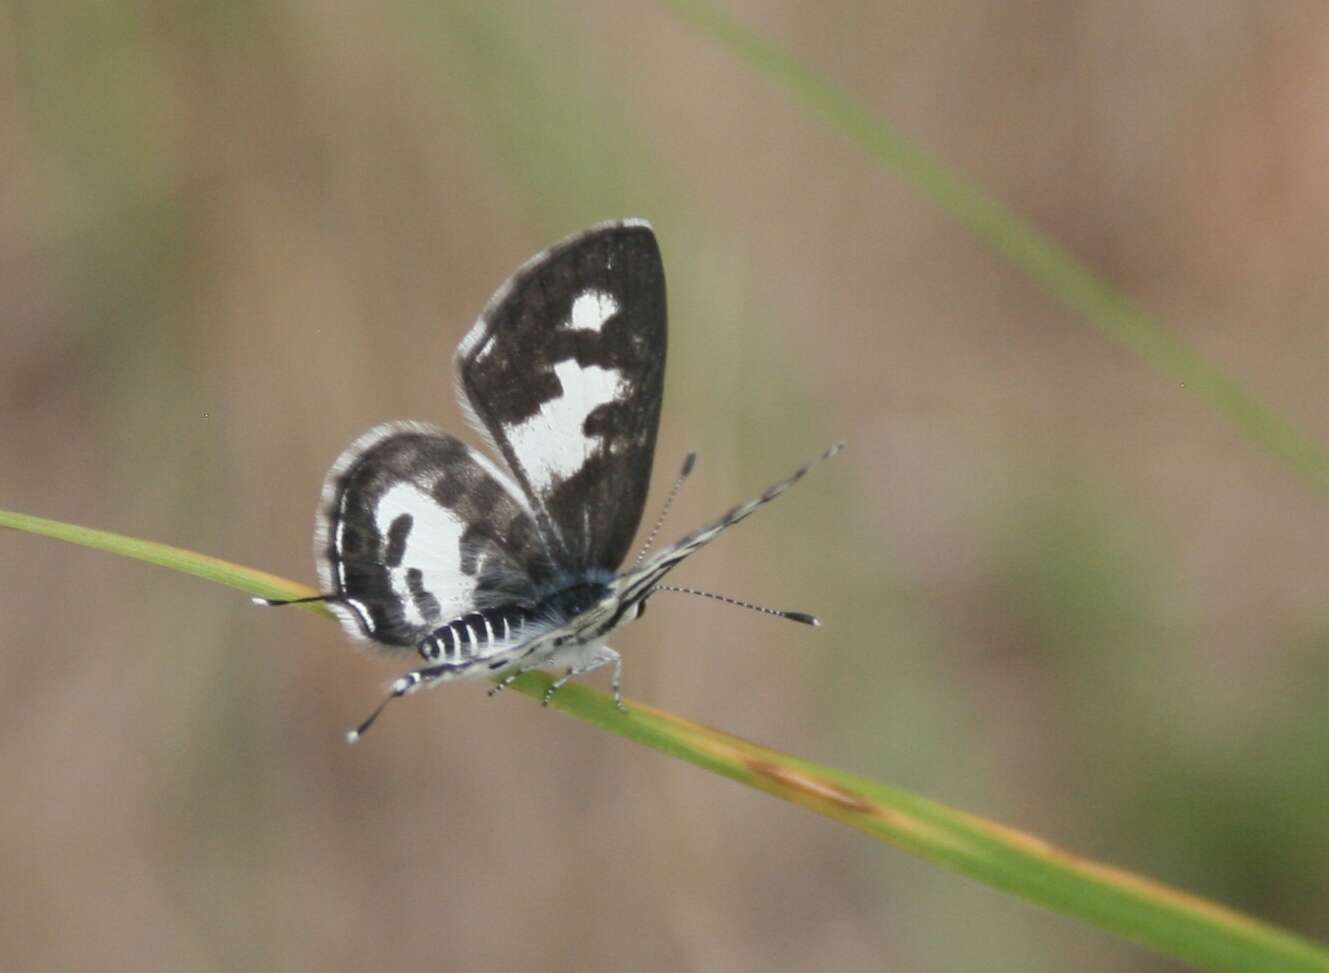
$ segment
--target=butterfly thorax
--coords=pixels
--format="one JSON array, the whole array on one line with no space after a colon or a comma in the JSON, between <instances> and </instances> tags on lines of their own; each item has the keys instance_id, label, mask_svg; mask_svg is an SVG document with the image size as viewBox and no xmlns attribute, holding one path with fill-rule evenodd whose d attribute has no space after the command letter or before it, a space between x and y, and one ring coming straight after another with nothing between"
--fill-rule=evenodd
<instances>
[{"instance_id":1,"label":"butterfly thorax","mask_svg":"<svg viewBox=\"0 0 1329 973\"><path fill-rule=\"evenodd\" d=\"M600 581L584 579L565 584L541 598L541 607L555 620L561 624L567 624L588 611L605 597L609 592L609 585Z\"/></svg>"},{"instance_id":2,"label":"butterfly thorax","mask_svg":"<svg viewBox=\"0 0 1329 973\"><path fill-rule=\"evenodd\" d=\"M551 592L542 601L546 616L553 624L549 641L554 648L587 644L603 640L613 630L640 616L643 599L627 602L619 589L619 579L604 571L604 580L589 577L569 583Z\"/></svg>"}]
</instances>

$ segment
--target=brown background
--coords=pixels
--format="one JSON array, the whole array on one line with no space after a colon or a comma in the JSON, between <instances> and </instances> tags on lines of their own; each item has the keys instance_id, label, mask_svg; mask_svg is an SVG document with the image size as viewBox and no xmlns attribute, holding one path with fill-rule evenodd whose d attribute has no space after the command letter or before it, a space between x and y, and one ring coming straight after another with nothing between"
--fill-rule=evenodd
<instances>
[{"instance_id":1,"label":"brown background","mask_svg":"<svg viewBox=\"0 0 1329 973\"><path fill-rule=\"evenodd\" d=\"M819 632L671 595L621 638L628 694L802 755L868 774L1244 908L1313 936L1329 937L1329 519L1324 498L1201 403L1061 307L769 83L651 4L49 2L0 5L0 506L166 541L309 581L312 510L325 469L346 443L379 420L414 417L463 430L451 387L450 354L493 288L530 252L596 219L641 214L656 223L670 275L671 357L653 510L687 448L702 459L665 532L678 535L843 437L850 451L701 556L677 580L823 615ZM225 588L41 539L5 532L0 540L0 958L6 969L1028 970L1172 970L1135 948L534 705L459 685L399 705L358 749L341 741L402 663L366 658L313 616L259 612ZM1313 437L1328 423L1329 10L1321 3L1198 2L732 3L730 9L1037 224Z\"/></svg>"}]
</instances>

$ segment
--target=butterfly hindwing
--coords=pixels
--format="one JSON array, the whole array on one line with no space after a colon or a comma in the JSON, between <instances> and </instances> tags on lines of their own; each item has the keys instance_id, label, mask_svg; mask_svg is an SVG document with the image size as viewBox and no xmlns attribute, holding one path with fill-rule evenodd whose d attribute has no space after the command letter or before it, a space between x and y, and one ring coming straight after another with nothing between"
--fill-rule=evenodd
<instances>
[{"instance_id":1,"label":"butterfly hindwing","mask_svg":"<svg viewBox=\"0 0 1329 973\"><path fill-rule=\"evenodd\" d=\"M341 455L325 481L316 537L316 557L324 592L349 633L389 645L416 646L438 627L479 608L535 604L538 586L548 578L551 562L536 524L517 487L495 465L457 439L430 426L414 423L391 423L367 432Z\"/></svg>"},{"instance_id":2,"label":"butterfly hindwing","mask_svg":"<svg viewBox=\"0 0 1329 973\"><path fill-rule=\"evenodd\" d=\"M665 286L660 251L648 223L638 220L601 224L549 248L529 261L500 289L458 349L456 363L460 396L513 472L560 567L573 577L598 569L611 573L621 563L637 530L648 488L662 399L666 344Z\"/></svg>"}]
</instances>

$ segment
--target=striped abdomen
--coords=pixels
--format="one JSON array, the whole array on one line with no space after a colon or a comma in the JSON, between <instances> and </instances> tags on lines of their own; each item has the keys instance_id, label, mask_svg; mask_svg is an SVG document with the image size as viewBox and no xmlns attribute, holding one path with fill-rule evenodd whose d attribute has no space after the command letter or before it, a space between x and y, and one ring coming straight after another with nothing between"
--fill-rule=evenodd
<instances>
[{"instance_id":1,"label":"striped abdomen","mask_svg":"<svg viewBox=\"0 0 1329 973\"><path fill-rule=\"evenodd\" d=\"M520 606L506 606L471 612L435 630L423 639L419 646L420 655L429 662L454 662L461 663L485 658L501 647L512 647L535 633L534 614L530 609Z\"/></svg>"}]
</instances>

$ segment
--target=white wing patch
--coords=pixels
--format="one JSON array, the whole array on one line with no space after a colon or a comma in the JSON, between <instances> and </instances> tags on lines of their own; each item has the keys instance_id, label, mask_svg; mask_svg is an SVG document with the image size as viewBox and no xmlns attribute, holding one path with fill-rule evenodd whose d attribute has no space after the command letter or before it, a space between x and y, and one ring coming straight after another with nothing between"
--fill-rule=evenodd
<instances>
[{"instance_id":1,"label":"white wing patch","mask_svg":"<svg viewBox=\"0 0 1329 973\"><path fill-rule=\"evenodd\" d=\"M600 291L586 291L579 295L573 302L569 321L566 326L576 330L588 330L600 332L605 322L619 311L619 304L611 294Z\"/></svg>"},{"instance_id":2,"label":"white wing patch","mask_svg":"<svg viewBox=\"0 0 1329 973\"><path fill-rule=\"evenodd\" d=\"M572 360L556 363L554 370L562 388L562 394L542 403L539 412L520 424L504 430L513 451L527 462L527 475L534 490L543 493L558 480L566 479L581 469L590 455L600 448L598 442L581 433L586 418L597 408L620 397L625 392L619 370L592 366L582 367Z\"/></svg>"},{"instance_id":3,"label":"white wing patch","mask_svg":"<svg viewBox=\"0 0 1329 973\"><path fill-rule=\"evenodd\" d=\"M625 392L620 371L592 366L583 367L568 359L555 365L554 370L562 389L562 394L542 404L539 412L521 424L505 430L510 444L519 457L532 457L527 472L534 490L543 491L576 473L600 446L581 433L586 418L597 408L622 396ZM613 294L597 290L586 290L574 299L565 329L600 332L604 324L621 309Z\"/></svg>"},{"instance_id":4,"label":"white wing patch","mask_svg":"<svg viewBox=\"0 0 1329 973\"><path fill-rule=\"evenodd\" d=\"M433 498L411 483L399 483L386 491L379 500L374 513L375 524L383 537L391 537L395 522L404 515L410 517L410 527L406 537L404 553L399 564L386 568L393 591L401 600L405 621L414 626L437 624L439 619L426 618L419 608L408 574L412 569L421 572L416 588L423 588L438 601L443 617L452 618L464 612L472 603L475 587L475 580L460 570L460 542L467 525Z\"/></svg>"},{"instance_id":5,"label":"white wing patch","mask_svg":"<svg viewBox=\"0 0 1329 973\"><path fill-rule=\"evenodd\" d=\"M375 628L371 613L363 601L347 597L344 603L358 616L366 631L372 633ZM339 504L335 542L335 549L339 552L344 550L344 540L346 525L346 510L349 498L347 494L343 494ZM345 591L346 585L346 574L344 562L337 560L338 588ZM320 564L320 575L325 570ZM320 533L316 529L316 540ZM358 634L352 629L352 634Z\"/></svg>"}]
</instances>

